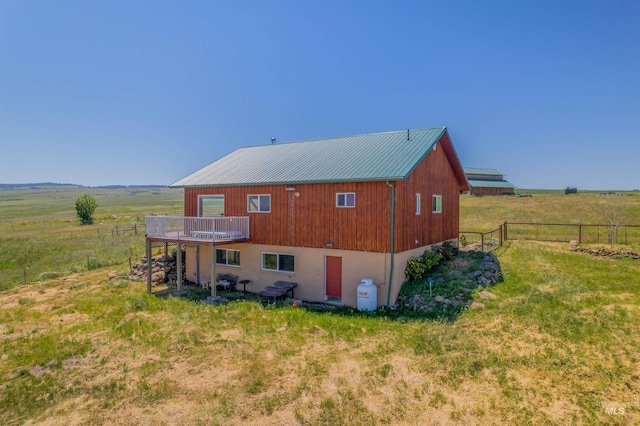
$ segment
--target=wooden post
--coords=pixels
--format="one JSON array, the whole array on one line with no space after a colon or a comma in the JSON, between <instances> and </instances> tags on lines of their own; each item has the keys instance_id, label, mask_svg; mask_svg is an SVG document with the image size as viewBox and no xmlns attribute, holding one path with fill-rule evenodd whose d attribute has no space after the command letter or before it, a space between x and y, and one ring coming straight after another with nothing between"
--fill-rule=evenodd
<instances>
[{"instance_id":1,"label":"wooden post","mask_svg":"<svg viewBox=\"0 0 640 426\"><path fill-rule=\"evenodd\" d=\"M164 254L165 258L168 257L168 243L165 242L164 245Z\"/></svg>"},{"instance_id":2,"label":"wooden post","mask_svg":"<svg viewBox=\"0 0 640 426\"><path fill-rule=\"evenodd\" d=\"M177 290L178 292L182 291L182 244L178 243L177 246L177 255L176 253L177 259Z\"/></svg>"},{"instance_id":3,"label":"wooden post","mask_svg":"<svg viewBox=\"0 0 640 426\"><path fill-rule=\"evenodd\" d=\"M195 248L196 268L196 285L200 286L200 254L199 245L196 245Z\"/></svg>"},{"instance_id":4,"label":"wooden post","mask_svg":"<svg viewBox=\"0 0 640 426\"><path fill-rule=\"evenodd\" d=\"M215 246L213 243L211 246L211 284L211 296L214 297L216 296L216 280L215 271L216 257Z\"/></svg>"},{"instance_id":5,"label":"wooden post","mask_svg":"<svg viewBox=\"0 0 640 426\"><path fill-rule=\"evenodd\" d=\"M146 248L147 270L147 294L151 295L152 279L151 281L152 271L151 255L152 257L151 248L151 243L148 239L146 242Z\"/></svg>"},{"instance_id":6,"label":"wooden post","mask_svg":"<svg viewBox=\"0 0 640 426\"><path fill-rule=\"evenodd\" d=\"M581 244L582 236L582 224L578 224L578 244Z\"/></svg>"}]
</instances>

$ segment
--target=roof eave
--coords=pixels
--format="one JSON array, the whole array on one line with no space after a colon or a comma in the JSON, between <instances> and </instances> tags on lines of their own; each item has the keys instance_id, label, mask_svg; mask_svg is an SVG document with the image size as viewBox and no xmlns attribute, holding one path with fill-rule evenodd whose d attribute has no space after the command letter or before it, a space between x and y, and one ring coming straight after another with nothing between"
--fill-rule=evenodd
<instances>
[{"instance_id":1,"label":"roof eave","mask_svg":"<svg viewBox=\"0 0 640 426\"><path fill-rule=\"evenodd\" d=\"M232 187L255 186L278 185L313 184L348 183L371 182L401 181L406 179L406 176L387 176L385 177L381 177L361 179L342 179L320 180L274 181L247 182L241 183L217 183L197 185L180 185L172 184L168 186L171 188L195 188L218 187Z\"/></svg>"}]
</instances>

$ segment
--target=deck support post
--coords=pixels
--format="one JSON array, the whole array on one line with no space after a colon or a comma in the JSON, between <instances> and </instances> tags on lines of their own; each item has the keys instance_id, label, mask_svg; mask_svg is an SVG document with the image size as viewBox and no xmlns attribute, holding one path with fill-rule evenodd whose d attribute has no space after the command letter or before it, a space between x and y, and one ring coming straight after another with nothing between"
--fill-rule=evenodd
<instances>
[{"instance_id":1,"label":"deck support post","mask_svg":"<svg viewBox=\"0 0 640 426\"><path fill-rule=\"evenodd\" d=\"M152 261L151 242L148 240L146 240L146 248L147 270L147 294L151 295L152 281Z\"/></svg>"},{"instance_id":2,"label":"deck support post","mask_svg":"<svg viewBox=\"0 0 640 426\"><path fill-rule=\"evenodd\" d=\"M213 243L211 246L211 265L210 269L211 275L211 283L210 281L211 289L211 296L214 297L216 296L216 277L215 273L216 255L215 246Z\"/></svg>"},{"instance_id":3,"label":"deck support post","mask_svg":"<svg viewBox=\"0 0 640 426\"><path fill-rule=\"evenodd\" d=\"M177 246L177 255L176 253L177 259L177 290L178 292L182 291L182 244L178 243Z\"/></svg>"},{"instance_id":4,"label":"deck support post","mask_svg":"<svg viewBox=\"0 0 640 426\"><path fill-rule=\"evenodd\" d=\"M199 245L196 245L195 248L196 271L196 285L200 286L200 254Z\"/></svg>"}]
</instances>

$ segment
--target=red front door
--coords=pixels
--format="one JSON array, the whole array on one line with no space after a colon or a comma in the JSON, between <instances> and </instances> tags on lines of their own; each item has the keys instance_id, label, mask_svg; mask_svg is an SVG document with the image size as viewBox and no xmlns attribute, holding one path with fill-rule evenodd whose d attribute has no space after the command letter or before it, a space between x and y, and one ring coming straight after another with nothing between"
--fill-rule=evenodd
<instances>
[{"instance_id":1,"label":"red front door","mask_svg":"<svg viewBox=\"0 0 640 426\"><path fill-rule=\"evenodd\" d=\"M326 280L326 296L333 298L341 298L342 282L342 257L326 256L326 268L325 272Z\"/></svg>"}]
</instances>

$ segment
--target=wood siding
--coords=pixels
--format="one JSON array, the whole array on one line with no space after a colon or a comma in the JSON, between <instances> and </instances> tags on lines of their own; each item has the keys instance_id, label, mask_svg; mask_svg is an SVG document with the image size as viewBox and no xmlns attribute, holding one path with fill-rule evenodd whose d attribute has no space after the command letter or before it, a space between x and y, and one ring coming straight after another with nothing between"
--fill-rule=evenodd
<instances>
[{"instance_id":1,"label":"wood siding","mask_svg":"<svg viewBox=\"0 0 640 426\"><path fill-rule=\"evenodd\" d=\"M359 183L340 183L227 187L185 188L185 216L197 216L197 195L223 194L225 198L225 216L249 216L251 243L289 246L323 248L331 241L334 249L383 252L388 252L389 245L390 213L389 203L390 189L382 182L363 182ZM271 194L271 213L247 212L247 197L251 194ZM356 206L352 208L336 208L336 196L337 192L356 192ZM295 191L285 189L294 186Z\"/></svg>"},{"instance_id":2,"label":"wood siding","mask_svg":"<svg viewBox=\"0 0 640 426\"><path fill-rule=\"evenodd\" d=\"M224 194L224 216L250 216L250 241L255 244L303 247L326 248L328 242L332 242L334 249L365 251L385 253L390 251L390 208L391 188L384 182L351 182L341 183L208 187L185 188L185 216L198 216L198 195ZM460 183L450 162L452 150L448 136L445 132L435 150L430 151L406 180L390 182L396 187L395 240L395 252L400 252L458 237L459 217L459 192L467 186ZM260 213L247 211L247 195L271 194L271 213ZM336 193L355 192L355 208L336 208ZM432 214L432 198L433 194L442 195L442 213ZM415 193L421 193L421 215L415 215Z\"/></svg>"},{"instance_id":3,"label":"wood siding","mask_svg":"<svg viewBox=\"0 0 640 426\"><path fill-rule=\"evenodd\" d=\"M486 187L476 186L471 188L471 195L480 196L492 196L511 195L515 195L515 188L502 188Z\"/></svg>"},{"instance_id":4,"label":"wood siding","mask_svg":"<svg viewBox=\"0 0 640 426\"><path fill-rule=\"evenodd\" d=\"M440 142L438 142L435 149L430 152L420 163L409 177L404 181L397 183L396 195L397 199L396 215L397 219L396 228L396 252L411 250L419 247L437 243L458 237L459 225L459 201L460 185L457 180L450 162ZM436 213L432 212L432 195L442 195L442 213ZM421 193L421 214L416 216L416 193Z\"/></svg>"}]
</instances>

